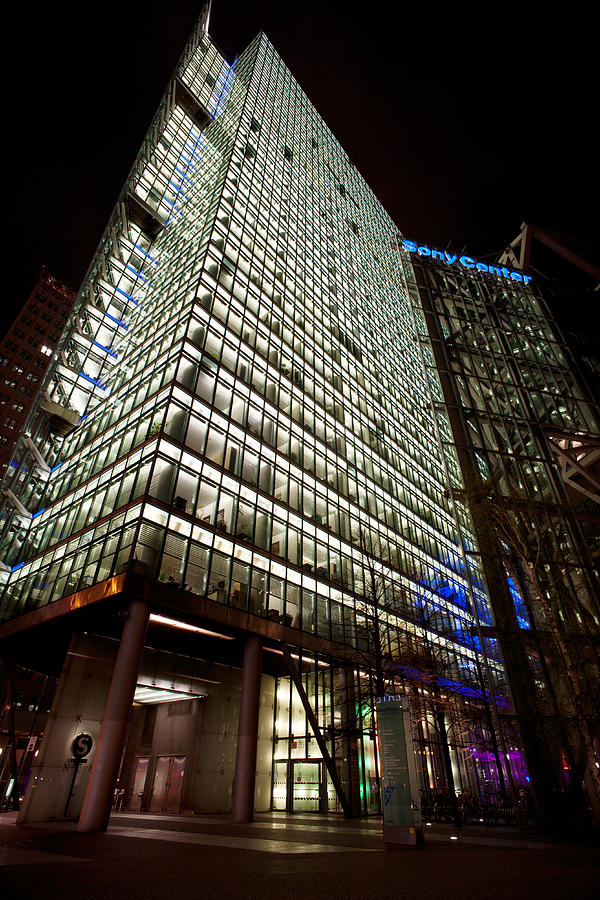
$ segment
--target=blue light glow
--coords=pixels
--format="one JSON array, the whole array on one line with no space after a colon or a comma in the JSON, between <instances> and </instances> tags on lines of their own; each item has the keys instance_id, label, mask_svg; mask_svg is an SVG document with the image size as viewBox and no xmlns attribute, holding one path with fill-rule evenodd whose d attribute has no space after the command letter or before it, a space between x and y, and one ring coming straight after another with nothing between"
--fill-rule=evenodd
<instances>
[{"instance_id":1,"label":"blue light glow","mask_svg":"<svg viewBox=\"0 0 600 900\"><path fill-rule=\"evenodd\" d=\"M163 201L167 203L177 212L182 216L183 216L183 212L176 206L175 202L171 201L165 196L164 198L163 196Z\"/></svg>"},{"instance_id":2,"label":"blue light glow","mask_svg":"<svg viewBox=\"0 0 600 900\"><path fill-rule=\"evenodd\" d=\"M507 581L517 617L519 627L525 629L530 629L531 627L528 614L524 604L524 601L513 580L510 576L507 576Z\"/></svg>"},{"instance_id":3,"label":"blue light glow","mask_svg":"<svg viewBox=\"0 0 600 900\"><path fill-rule=\"evenodd\" d=\"M132 296L122 289L116 286L115 289L118 292L122 295L126 297L130 302L135 303L133 304L137 306L140 304Z\"/></svg>"},{"instance_id":4,"label":"blue light glow","mask_svg":"<svg viewBox=\"0 0 600 900\"><path fill-rule=\"evenodd\" d=\"M220 82L215 87L220 86L220 92L218 95L212 115L212 119L214 120L222 109L231 87L237 61L237 56L231 67L228 67L228 74L224 77L222 69L219 75Z\"/></svg>"},{"instance_id":5,"label":"blue light glow","mask_svg":"<svg viewBox=\"0 0 600 900\"><path fill-rule=\"evenodd\" d=\"M197 167L193 164L194 163L182 154L181 155L181 159L188 164L188 170L191 169L194 171L197 171Z\"/></svg>"},{"instance_id":6,"label":"blue light glow","mask_svg":"<svg viewBox=\"0 0 600 900\"><path fill-rule=\"evenodd\" d=\"M158 264L155 258L151 256L148 252L144 251L138 244L134 244L135 249L140 253L146 257L152 262L156 265L158 265Z\"/></svg>"},{"instance_id":7,"label":"blue light glow","mask_svg":"<svg viewBox=\"0 0 600 900\"><path fill-rule=\"evenodd\" d=\"M193 181L180 169L176 166L175 167L175 171L177 171L182 177L185 181L187 181L191 184L193 184Z\"/></svg>"},{"instance_id":8,"label":"blue light glow","mask_svg":"<svg viewBox=\"0 0 600 900\"><path fill-rule=\"evenodd\" d=\"M102 350L116 359L118 359L118 355L114 351L98 342L99 341L93 340L93 344L98 347Z\"/></svg>"},{"instance_id":9,"label":"blue light glow","mask_svg":"<svg viewBox=\"0 0 600 900\"><path fill-rule=\"evenodd\" d=\"M171 180L169 180L169 184L173 186L175 188L175 192L176 194L180 194L184 199L187 199L187 195L185 194L181 188L177 187L176 183Z\"/></svg>"},{"instance_id":10,"label":"blue light glow","mask_svg":"<svg viewBox=\"0 0 600 900\"><path fill-rule=\"evenodd\" d=\"M126 268L134 273L136 277L147 283L148 283L149 280L138 270L131 265L132 264L127 263Z\"/></svg>"},{"instance_id":11,"label":"blue light glow","mask_svg":"<svg viewBox=\"0 0 600 900\"><path fill-rule=\"evenodd\" d=\"M96 379L92 378L82 371L78 374L83 378L97 387L101 388L102 390L106 390L106 386Z\"/></svg>"},{"instance_id":12,"label":"blue light glow","mask_svg":"<svg viewBox=\"0 0 600 900\"><path fill-rule=\"evenodd\" d=\"M116 324L126 330L129 330L128 326L121 320L118 319L107 312L104 315Z\"/></svg>"},{"instance_id":13,"label":"blue light glow","mask_svg":"<svg viewBox=\"0 0 600 900\"><path fill-rule=\"evenodd\" d=\"M416 242L399 237L402 242L400 248L404 251L439 260L449 265L459 264L468 270L476 268L480 272L503 277L517 283L521 282L526 285L532 280L532 276L513 271L503 266L488 265L484 263L480 263L466 255L460 257L447 251L432 249L426 245L418 245Z\"/></svg>"}]
</instances>

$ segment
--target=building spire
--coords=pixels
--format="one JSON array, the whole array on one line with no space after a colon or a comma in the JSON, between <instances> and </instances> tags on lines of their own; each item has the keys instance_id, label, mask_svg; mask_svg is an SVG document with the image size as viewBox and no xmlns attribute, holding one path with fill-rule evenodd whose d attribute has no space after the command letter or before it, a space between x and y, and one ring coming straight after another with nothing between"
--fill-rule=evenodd
<instances>
[{"instance_id":1,"label":"building spire","mask_svg":"<svg viewBox=\"0 0 600 900\"><path fill-rule=\"evenodd\" d=\"M211 10L212 0L207 0L202 9L199 19L203 32L208 35L209 31L210 16Z\"/></svg>"}]
</instances>

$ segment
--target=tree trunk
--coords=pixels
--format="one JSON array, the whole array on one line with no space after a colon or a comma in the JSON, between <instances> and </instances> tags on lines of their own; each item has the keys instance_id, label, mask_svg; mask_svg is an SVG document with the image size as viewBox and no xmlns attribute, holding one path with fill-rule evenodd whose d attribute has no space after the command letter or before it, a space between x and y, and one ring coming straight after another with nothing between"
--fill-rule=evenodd
<instances>
[{"instance_id":1,"label":"tree trunk","mask_svg":"<svg viewBox=\"0 0 600 900\"><path fill-rule=\"evenodd\" d=\"M456 794L454 778L452 768L448 738L443 708L436 704L434 711L434 715L442 749L448 793L452 811L453 820L456 826L460 827L462 823L462 819Z\"/></svg>"}]
</instances>

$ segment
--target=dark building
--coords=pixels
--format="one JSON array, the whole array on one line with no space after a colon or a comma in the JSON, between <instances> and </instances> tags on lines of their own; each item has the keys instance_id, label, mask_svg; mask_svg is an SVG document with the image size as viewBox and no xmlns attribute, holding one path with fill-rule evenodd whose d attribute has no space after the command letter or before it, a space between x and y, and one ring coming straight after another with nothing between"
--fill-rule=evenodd
<instances>
[{"instance_id":1,"label":"dark building","mask_svg":"<svg viewBox=\"0 0 600 900\"><path fill-rule=\"evenodd\" d=\"M18 806L18 799L25 789L38 753L54 697L57 678L15 665L8 671L2 670L4 691L2 707L0 711L0 808Z\"/></svg>"},{"instance_id":2,"label":"dark building","mask_svg":"<svg viewBox=\"0 0 600 900\"><path fill-rule=\"evenodd\" d=\"M0 344L0 407L0 472L2 476L11 459L16 440L23 428L56 346L65 326L74 301L74 293L43 270L32 292Z\"/></svg>"}]
</instances>

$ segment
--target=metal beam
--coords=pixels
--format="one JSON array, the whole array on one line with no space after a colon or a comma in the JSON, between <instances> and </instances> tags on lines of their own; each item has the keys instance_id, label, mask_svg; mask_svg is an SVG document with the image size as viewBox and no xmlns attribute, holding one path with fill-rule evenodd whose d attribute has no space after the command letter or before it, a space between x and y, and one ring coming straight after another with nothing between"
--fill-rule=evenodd
<instances>
[{"instance_id":1,"label":"metal beam","mask_svg":"<svg viewBox=\"0 0 600 900\"><path fill-rule=\"evenodd\" d=\"M534 226L534 235L537 240L574 265L591 276L596 279L600 279L600 269L593 263L585 259L579 254L569 248L548 231L538 226Z\"/></svg>"},{"instance_id":2,"label":"metal beam","mask_svg":"<svg viewBox=\"0 0 600 900\"><path fill-rule=\"evenodd\" d=\"M333 760L330 755L316 718L287 644L282 641L281 646L293 682L299 695L309 722L325 763L328 772L343 810L345 817L353 817L352 809L344 790Z\"/></svg>"},{"instance_id":3,"label":"metal beam","mask_svg":"<svg viewBox=\"0 0 600 900\"><path fill-rule=\"evenodd\" d=\"M499 258L499 263L510 264L523 271L529 269L533 240L535 239L572 264L596 279L600 279L600 270L597 265L583 257L565 244L567 236L536 225L522 223L520 233L503 252Z\"/></svg>"}]
</instances>

